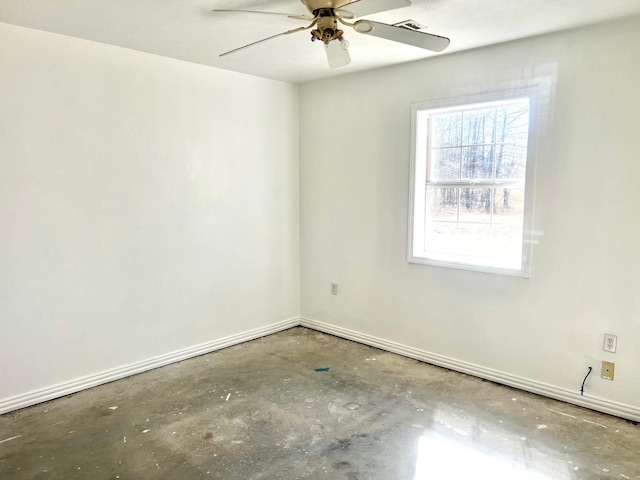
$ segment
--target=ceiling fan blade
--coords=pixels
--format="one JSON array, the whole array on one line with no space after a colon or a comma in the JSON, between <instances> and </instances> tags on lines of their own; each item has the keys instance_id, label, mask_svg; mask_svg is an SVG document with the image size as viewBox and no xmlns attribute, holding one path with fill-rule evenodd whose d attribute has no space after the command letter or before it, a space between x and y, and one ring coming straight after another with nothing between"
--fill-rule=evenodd
<instances>
[{"instance_id":1,"label":"ceiling fan blade","mask_svg":"<svg viewBox=\"0 0 640 480\"><path fill-rule=\"evenodd\" d=\"M338 10L339 11L343 10L354 14L355 17L360 17L403 7L410 6L412 2L409 0L356 0L345 5Z\"/></svg>"},{"instance_id":2,"label":"ceiling fan blade","mask_svg":"<svg viewBox=\"0 0 640 480\"><path fill-rule=\"evenodd\" d=\"M359 33L370 35L414 46L432 51L439 52L445 49L450 44L450 39L440 36L414 30L407 28L385 24L368 20L360 20L354 23L354 29ZM369 23L372 28L368 28Z\"/></svg>"},{"instance_id":3,"label":"ceiling fan blade","mask_svg":"<svg viewBox=\"0 0 640 480\"><path fill-rule=\"evenodd\" d=\"M313 17L304 15L284 13L263 11L245 10L223 9L213 9L212 12L231 13L243 13L262 14L282 16L285 16L289 18L301 20L309 21L313 20Z\"/></svg>"},{"instance_id":4,"label":"ceiling fan blade","mask_svg":"<svg viewBox=\"0 0 640 480\"><path fill-rule=\"evenodd\" d=\"M262 39L240 47L234 49L223 53L219 55L220 57L228 55L250 47L255 45L277 37L286 35L290 34L310 28L309 26L304 26L306 27L301 27L283 32L278 34L267 37Z\"/></svg>"},{"instance_id":5,"label":"ceiling fan blade","mask_svg":"<svg viewBox=\"0 0 640 480\"><path fill-rule=\"evenodd\" d=\"M331 68L337 68L345 66L351 63L351 59L348 50L348 44L345 39L341 41L332 41L327 44L324 44L325 51L327 56L328 63Z\"/></svg>"}]
</instances>

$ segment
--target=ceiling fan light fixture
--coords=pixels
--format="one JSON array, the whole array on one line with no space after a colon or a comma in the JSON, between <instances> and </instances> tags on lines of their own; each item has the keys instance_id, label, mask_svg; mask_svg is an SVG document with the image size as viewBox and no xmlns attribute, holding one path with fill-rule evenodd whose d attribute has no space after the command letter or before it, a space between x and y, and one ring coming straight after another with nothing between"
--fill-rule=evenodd
<instances>
[{"instance_id":1,"label":"ceiling fan light fixture","mask_svg":"<svg viewBox=\"0 0 640 480\"><path fill-rule=\"evenodd\" d=\"M334 36L336 31L334 29L330 28L325 28L322 32L322 36L325 40L329 40L333 39Z\"/></svg>"},{"instance_id":2,"label":"ceiling fan light fixture","mask_svg":"<svg viewBox=\"0 0 640 480\"><path fill-rule=\"evenodd\" d=\"M338 68L343 67L351 63L350 55L348 51L348 43L344 40L340 40L337 42L324 43L324 48L330 68Z\"/></svg>"}]
</instances>

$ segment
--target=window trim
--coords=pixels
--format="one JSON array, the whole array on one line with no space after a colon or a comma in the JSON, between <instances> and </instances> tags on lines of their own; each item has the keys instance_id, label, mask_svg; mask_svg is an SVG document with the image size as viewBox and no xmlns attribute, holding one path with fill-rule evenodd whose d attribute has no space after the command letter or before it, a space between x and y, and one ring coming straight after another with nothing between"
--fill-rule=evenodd
<instances>
[{"instance_id":1,"label":"window trim","mask_svg":"<svg viewBox=\"0 0 640 480\"><path fill-rule=\"evenodd\" d=\"M407 261L411 263L453 268L528 278L531 276L533 234L537 141L541 131L540 85L536 83L506 90L478 93L411 103L411 136L407 250ZM520 269L514 269L476 265L451 261L431 259L415 255L413 246L420 238L424 239L424 233L419 233L420 228L424 231L426 200L416 203L416 198L426 198L426 181L416 183L418 179L427 179L428 161L418 161L419 157L425 158L427 145L418 145L418 136L426 127L418 122L418 113L425 110L452 109L475 104L505 101L520 98L529 98L529 129L527 143L527 158L524 187L522 255ZM423 219L421 225L416 219Z\"/></svg>"}]
</instances>

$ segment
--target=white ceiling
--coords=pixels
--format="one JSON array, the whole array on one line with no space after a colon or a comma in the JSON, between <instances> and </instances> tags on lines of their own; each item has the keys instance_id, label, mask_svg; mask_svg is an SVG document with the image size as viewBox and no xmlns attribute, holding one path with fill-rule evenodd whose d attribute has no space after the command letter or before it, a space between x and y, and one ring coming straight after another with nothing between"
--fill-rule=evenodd
<instances>
[{"instance_id":1,"label":"white ceiling","mask_svg":"<svg viewBox=\"0 0 640 480\"><path fill-rule=\"evenodd\" d=\"M321 43L310 43L308 31L280 37L220 59L219 54L237 47L306 24L286 17L264 15L213 13L211 9L250 9L303 14L308 12L299 0L0 0L0 22L53 32L220 68L296 83L429 57L435 54L421 49L344 30L350 43L351 65L337 69L328 68ZM413 0L412 6L365 17L387 23L411 19L429 27L428 32L449 37L452 44L440 55L448 53L627 16L640 14L640 0Z\"/></svg>"}]
</instances>

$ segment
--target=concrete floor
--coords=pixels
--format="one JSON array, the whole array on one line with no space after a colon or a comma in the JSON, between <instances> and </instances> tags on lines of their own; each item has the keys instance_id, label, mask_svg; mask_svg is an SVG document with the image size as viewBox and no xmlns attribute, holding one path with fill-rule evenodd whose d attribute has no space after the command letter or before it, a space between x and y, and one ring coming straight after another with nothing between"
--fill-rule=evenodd
<instances>
[{"instance_id":1,"label":"concrete floor","mask_svg":"<svg viewBox=\"0 0 640 480\"><path fill-rule=\"evenodd\" d=\"M633 423L439 368L302 328L294 329L169 366L0 417L0 478L18 479L315 479L344 480L491 479L527 480L540 479L640 479L640 428Z\"/></svg>"}]
</instances>

